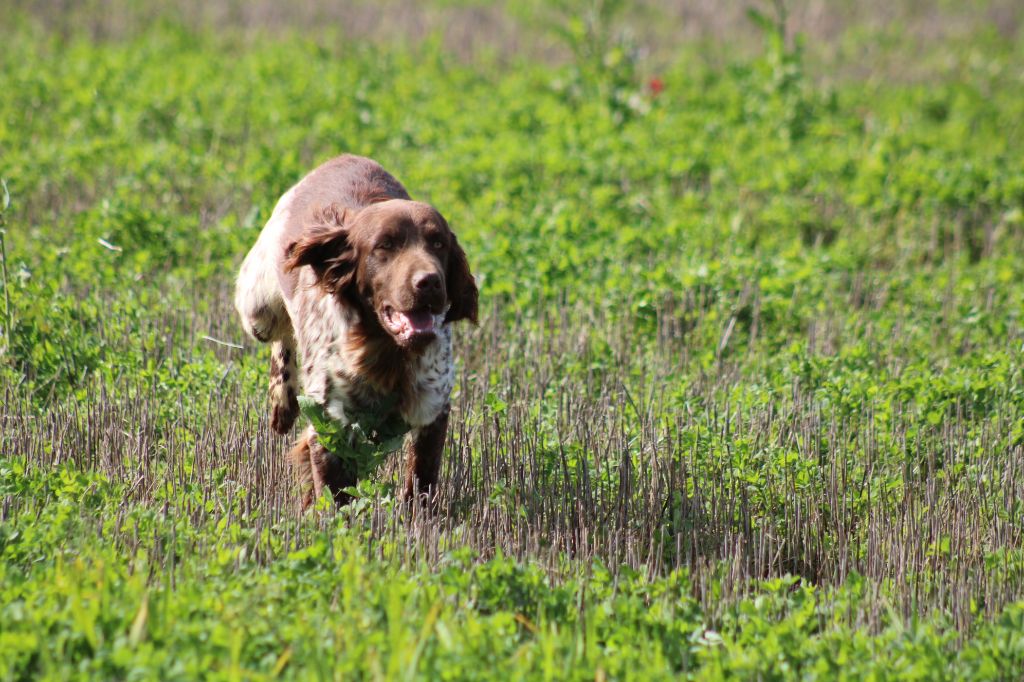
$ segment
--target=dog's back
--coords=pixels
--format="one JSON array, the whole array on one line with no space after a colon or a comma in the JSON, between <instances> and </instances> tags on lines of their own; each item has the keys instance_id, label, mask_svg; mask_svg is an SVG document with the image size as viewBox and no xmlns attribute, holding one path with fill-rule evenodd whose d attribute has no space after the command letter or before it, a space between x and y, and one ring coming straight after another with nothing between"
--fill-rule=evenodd
<instances>
[{"instance_id":1,"label":"dog's back","mask_svg":"<svg viewBox=\"0 0 1024 682\"><path fill-rule=\"evenodd\" d=\"M291 299L296 282L296 273L283 268L288 245L299 240L308 226L307 219L315 207L332 205L356 211L370 204L390 199L410 199L409 194L401 183L376 162L368 158L346 154L330 160L313 170L282 196L255 244L244 259L236 285L235 304L246 332L259 341L266 343L281 338L290 328L286 302Z\"/></svg>"}]
</instances>

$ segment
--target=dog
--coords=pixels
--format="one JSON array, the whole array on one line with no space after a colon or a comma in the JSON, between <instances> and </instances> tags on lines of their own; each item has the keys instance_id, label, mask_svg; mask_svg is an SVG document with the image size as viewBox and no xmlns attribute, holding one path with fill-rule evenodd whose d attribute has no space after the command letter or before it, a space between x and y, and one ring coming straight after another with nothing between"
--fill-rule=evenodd
<instances>
[{"instance_id":1,"label":"dog","mask_svg":"<svg viewBox=\"0 0 1024 682\"><path fill-rule=\"evenodd\" d=\"M407 498L434 499L446 434L454 376L452 324L461 320L478 321L478 290L465 254L444 217L429 204L412 200L405 187L378 163L365 157L344 154L317 167L282 196L240 269L234 303L246 332L259 342L271 344L269 395L271 426L280 435L291 431L299 414L299 381L307 400L322 418L345 427L369 412L404 423L408 428L404 491ZM356 483L357 473L338 453L331 451L311 423L288 454L303 492L301 508L307 509L326 487L340 505L349 499L344 489Z\"/></svg>"}]
</instances>

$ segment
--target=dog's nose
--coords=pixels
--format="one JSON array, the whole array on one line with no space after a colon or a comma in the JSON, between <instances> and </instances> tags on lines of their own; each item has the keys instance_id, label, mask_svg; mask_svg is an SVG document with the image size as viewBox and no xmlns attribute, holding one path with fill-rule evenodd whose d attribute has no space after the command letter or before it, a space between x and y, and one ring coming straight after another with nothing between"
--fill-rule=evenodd
<instances>
[{"instance_id":1,"label":"dog's nose","mask_svg":"<svg viewBox=\"0 0 1024 682\"><path fill-rule=\"evenodd\" d=\"M439 291L441 287L441 278L436 272L422 271L414 274L413 279L413 285L417 292L425 293L435 291Z\"/></svg>"}]
</instances>

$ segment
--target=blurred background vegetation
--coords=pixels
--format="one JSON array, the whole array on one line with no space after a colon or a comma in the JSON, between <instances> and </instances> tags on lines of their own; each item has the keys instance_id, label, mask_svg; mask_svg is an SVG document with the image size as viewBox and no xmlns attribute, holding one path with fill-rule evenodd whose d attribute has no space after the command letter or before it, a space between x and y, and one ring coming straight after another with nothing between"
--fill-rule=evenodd
<instances>
[{"instance_id":1,"label":"blurred background vegetation","mask_svg":"<svg viewBox=\"0 0 1024 682\"><path fill-rule=\"evenodd\" d=\"M784 2L772 0L661 0L574 2L570 0L510 2L479 0L436 0L430 3L401 0L330 2L326 0L299 0L295 2L224 0L138 3L127 0L10 0L16 15L28 14L50 31L99 39L121 39L135 36L157 23L170 21L196 31L225 32L255 40L259 35L293 31L307 37L407 46L431 40L441 41L447 51L467 60L486 54L507 60L540 58L553 63L565 62L573 54L560 35L575 22L592 25L615 17L614 25L597 29L628 35L656 68L672 61L682 51L697 49L711 61L756 56L761 32L749 18L751 9L784 21L787 36L804 35L809 45L812 69L820 77L920 79L955 68L963 45L977 46L979 35L1011 41L1018 38L1024 10L1016 0L788 0Z\"/></svg>"}]
</instances>

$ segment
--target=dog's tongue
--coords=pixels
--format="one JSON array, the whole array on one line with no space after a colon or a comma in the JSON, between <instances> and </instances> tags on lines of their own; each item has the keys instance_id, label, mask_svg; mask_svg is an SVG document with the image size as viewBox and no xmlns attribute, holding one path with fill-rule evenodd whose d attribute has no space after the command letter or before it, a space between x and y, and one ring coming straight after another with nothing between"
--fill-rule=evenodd
<instances>
[{"instance_id":1,"label":"dog's tongue","mask_svg":"<svg viewBox=\"0 0 1024 682\"><path fill-rule=\"evenodd\" d=\"M403 332L410 334L416 334L430 332L434 332L434 316L428 311L419 311L406 313L396 312L395 316L401 324Z\"/></svg>"}]
</instances>

